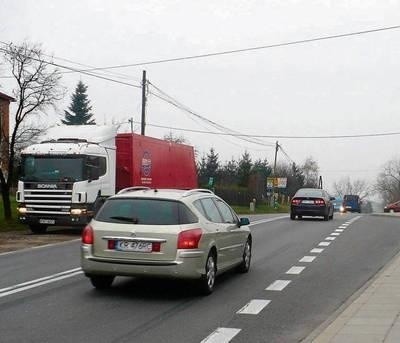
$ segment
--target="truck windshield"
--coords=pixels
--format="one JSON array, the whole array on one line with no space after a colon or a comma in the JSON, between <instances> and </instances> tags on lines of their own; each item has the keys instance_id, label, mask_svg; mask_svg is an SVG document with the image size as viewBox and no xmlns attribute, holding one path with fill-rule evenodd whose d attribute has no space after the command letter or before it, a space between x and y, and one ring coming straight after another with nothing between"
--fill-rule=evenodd
<instances>
[{"instance_id":1,"label":"truck windshield","mask_svg":"<svg viewBox=\"0 0 400 343\"><path fill-rule=\"evenodd\" d=\"M72 157L42 156L23 156L22 163L21 180L26 181L62 181L66 182L71 181L79 181L83 180L84 159L82 156L78 157Z\"/></svg>"}]
</instances>

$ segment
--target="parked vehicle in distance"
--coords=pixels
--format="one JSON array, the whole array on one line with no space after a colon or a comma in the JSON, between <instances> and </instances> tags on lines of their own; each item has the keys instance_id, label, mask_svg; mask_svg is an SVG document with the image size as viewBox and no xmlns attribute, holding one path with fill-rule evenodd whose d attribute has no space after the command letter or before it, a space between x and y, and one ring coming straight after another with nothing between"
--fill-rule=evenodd
<instances>
[{"instance_id":1,"label":"parked vehicle in distance","mask_svg":"<svg viewBox=\"0 0 400 343\"><path fill-rule=\"evenodd\" d=\"M384 212L394 213L395 212L400 212L400 199L399 201L392 203L389 204L384 207Z\"/></svg>"},{"instance_id":2,"label":"parked vehicle in distance","mask_svg":"<svg viewBox=\"0 0 400 343\"><path fill-rule=\"evenodd\" d=\"M298 219L300 219L304 216L322 216L327 222L329 219L333 219L334 212L334 208L333 201L335 198L330 196L326 190L315 188L300 188L293 197L291 202L290 217L291 220L295 220L297 215Z\"/></svg>"},{"instance_id":3,"label":"parked vehicle in distance","mask_svg":"<svg viewBox=\"0 0 400 343\"><path fill-rule=\"evenodd\" d=\"M189 279L197 280L198 286L203 294L209 294L213 291L216 275L235 267L240 272L245 273L249 271L252 252L252 236L250 231L248 218L239 218L229 205L211 191L203 189L182 190L172 189L153 189L142 187L133 187L122 190L116 195L109 198L89 224L85 228L82 233L81 262L82 269L96 289L109 288L116 276L157 277Z\"/></svg>"},{"instance_id":4,"label":"parked vehicle in distance","mask_svg":"<svg viewBox=\"0 0 400 343\"><path fill-rule=\"evenodd\" d=\"M343 208L342 204L343 200L341 197L335 197L335 200L333 200L334 210L334 212L343 212Z\"/></svg>"},{"instance_id":5,"label":"parked vehicle in distance","mask_svg":"<svg viewBox=\"0 0 400 343\"><path fill-rule=\"evenodd\" d=\"M16 196L20 223L28 224L33 233L44 233L48 226L56 225L85 227L106 198L113 195L121 189L133 186L142 186L164 188L184 188L188 189L197 187L197 174L193 146L175 143L151 137L130 133L118 133L115 126L89 125L67 125L51 128L42 143L30 145L21 152L21 173Z\"/></svg>"},{"instance_id":6,"label":"parked vehicle in distance","mask_svg":"<svg viewBox=\"0 0 400 343\"><path fill-rule=\"evenodd\" d=\"M361 213L361 201L359 196L357 195L352 195L346 194L348 195L344 195L343 200L343 212L356 212Z\"/></svg>"}]
</instances>

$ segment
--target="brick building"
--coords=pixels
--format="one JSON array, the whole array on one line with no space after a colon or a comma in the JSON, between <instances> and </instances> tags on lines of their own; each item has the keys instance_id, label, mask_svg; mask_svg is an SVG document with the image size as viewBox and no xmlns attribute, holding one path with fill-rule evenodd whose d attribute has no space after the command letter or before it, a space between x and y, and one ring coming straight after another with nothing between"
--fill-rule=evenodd
<instances>
[{"instance_id":1,"label":"brick building","mask_svg":"<svg viewBox=\"0 0 400 343\"><path fill-rule=\"evenodd\" d=\"M14 102L15 100L14 98L5 94L0 91L0 167L5 175L7 175L7 164L9 148L9 108L10 102Z\"/></svg>"}]
</instances>

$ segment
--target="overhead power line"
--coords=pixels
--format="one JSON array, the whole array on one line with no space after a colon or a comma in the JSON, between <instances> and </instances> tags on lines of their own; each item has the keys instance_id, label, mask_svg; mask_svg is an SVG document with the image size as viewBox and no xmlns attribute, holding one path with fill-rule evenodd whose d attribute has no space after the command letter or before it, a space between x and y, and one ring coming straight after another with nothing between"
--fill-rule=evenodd
<instances>
[{"instance_id":1,"label":"overhead power line","mask_svg":"<svg viewBox=\"0 0 400 343\"><path fill-rule=\"evenodd\" d=\"M220 51L194 55L183 56L179 57L145 61L135 63L115 65L111 66L77 70L77 72L83 72L105 70L124 68L141 66L188 60L218 56L228 55L254 51L275 48L294 45L304 44L326 40L337 39L360 35L392 30L400 29L400 25L393 25L395 26L390 26L360 31L315 37L307 39L297 40L251 47Z\"/></svg>"}]
</instances>

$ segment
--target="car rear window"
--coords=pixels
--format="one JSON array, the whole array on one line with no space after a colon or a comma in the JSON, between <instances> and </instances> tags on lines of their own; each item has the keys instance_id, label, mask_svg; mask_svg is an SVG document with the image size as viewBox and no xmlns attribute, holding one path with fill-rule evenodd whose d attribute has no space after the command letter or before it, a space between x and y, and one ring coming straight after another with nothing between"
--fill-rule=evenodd
<instances>
[{"instance_id":1,"label":"car rear window","mask_svg":"<svg viewBox=\"0 0 400 343\"><path fill-rule=\"evenodd\" d=\"M297 197L322 197L323 195L323 191L319 189L301 189L294 195Z\"/></svg>"},{"instance_id":2,"label":"car rear window","mask_svg":"<svg viewBox=\"0 0 400 343\"><path fill-rule=\"evenodd\" d=\"M148 225L175 225L195 223L199 220L187 206L180 202L172 200L146 199L138 198L116 198L106 201L98 213L95 218L98 221L117 223L137 224Z\"/></svg>"}]
</instances>

